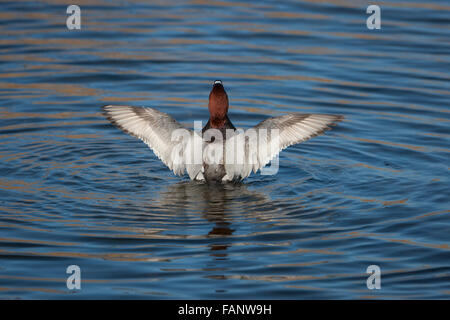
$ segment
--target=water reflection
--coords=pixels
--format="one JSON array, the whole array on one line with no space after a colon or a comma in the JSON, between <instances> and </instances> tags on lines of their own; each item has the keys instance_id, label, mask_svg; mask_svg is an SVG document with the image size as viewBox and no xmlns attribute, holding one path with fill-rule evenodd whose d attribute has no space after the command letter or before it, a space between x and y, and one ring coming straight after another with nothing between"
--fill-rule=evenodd
<instances>
[{"instance_id":1,"label":"water reflection","mask_svg":"<svg viewBox=\"0 0 450 320\"><path fill-rule=\"evenodd\" d=\"M246 208L243 206L251 207L256 204L264 206L269 204L270 200L265 194L255 191L250 191L247 185L240 183L233 184L207 183L192 181L184 181L168 186L166 190L160 193L160 205L174 207L180 210L201 214L202 218L212 225L211 229L204 237L214 239L209 246L212 256L223 259L227 257L226 250L231 246L231 242L226 240L236 231L233 227L233 217L238 212L245 212ZM241 201L243 198L245 202Z\"/></svg>"}]
</instances>

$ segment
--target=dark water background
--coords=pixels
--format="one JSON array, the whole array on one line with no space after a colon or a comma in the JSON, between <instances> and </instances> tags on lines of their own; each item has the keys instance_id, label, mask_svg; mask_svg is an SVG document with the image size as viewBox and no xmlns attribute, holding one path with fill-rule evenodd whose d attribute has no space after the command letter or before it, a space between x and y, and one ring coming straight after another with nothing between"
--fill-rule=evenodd
<instances>
[{"instance_id":1,"label":"dark water background","mask_svg":"<svg viewBox=\"0 0 450 320\"><path fill-rule=\"evenodd\" d=\"M66 27L66 1L0 1L0 298L152 298L274 298L296 299L313 298L427 298L449 299L450 291L449 215L450 89L450 3L446 1L379 1L369 3L381 5L381 30L368 30L366 25L368 1L321 1L75 1L81 8L82 30L69 31ZM100 114L100 107L107 104L126 104L155 107L191 127L194 120L207 120L207 98L214 79L222 79L231 101L230 117L236 126L248 128L269 116L292 112L343 114L347 119L325 135L288 149L280 155L280 172L274 176L253 175L241 185L209 186L174 177L144 144L112 127ZM66 267L73 264L81 267L82 289L76 293L66 289ZM366 268L374 263L382 268L381 290L368 290Z\"/></svg>"}]
</instances>

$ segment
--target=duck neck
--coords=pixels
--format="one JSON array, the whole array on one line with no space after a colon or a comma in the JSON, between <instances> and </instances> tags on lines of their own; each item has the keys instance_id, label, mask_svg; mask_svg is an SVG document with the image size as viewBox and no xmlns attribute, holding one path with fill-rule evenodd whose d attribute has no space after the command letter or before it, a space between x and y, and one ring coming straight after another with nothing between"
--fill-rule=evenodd
<instances>
[{"instance_id":1,"label":"duck neck","mask_svg":"<svg viewBox=\"0 0 450 320\"><path fill-rule=\"evenodd\" d=\"M210 118L205 126L202 130L202 133L211 128L217 129L224 132L227 130L225 129L230 129L237 130L231 122L227 115L224 116L226 117L220 118L214 118L210 117Z\"/></svg>"},{"instance_id":2,"label":"duck neck","mask_svg":"<svg viewBox=\"0 0 450 320\"><path fill-rule=\"evenodd\" d=\"M220 129L224 127L225 127L226 123L227 123L228 117L226 114L224 117L214 117L216 118L210 117L209 121L211 128Z\"/></svg>"}]
</instances>

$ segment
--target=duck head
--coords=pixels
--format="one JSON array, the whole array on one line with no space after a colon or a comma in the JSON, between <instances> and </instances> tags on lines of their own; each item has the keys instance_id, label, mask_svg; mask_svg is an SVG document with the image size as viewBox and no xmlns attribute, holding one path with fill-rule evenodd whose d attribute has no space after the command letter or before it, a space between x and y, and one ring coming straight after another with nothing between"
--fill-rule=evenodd
<instances>
[{"instance_id":1,"label":"duck head","mask_svg":"<svg viewBox=\"0 0 450 320\"><path fill-rule=\"evenodd\" d=\"M229 105L228 97L221 80L216 80L210 93L209 98L209 102L208 106L210 115L210 123L212 128L221 128L226 122Z\"/></svg>"}]
</instances>

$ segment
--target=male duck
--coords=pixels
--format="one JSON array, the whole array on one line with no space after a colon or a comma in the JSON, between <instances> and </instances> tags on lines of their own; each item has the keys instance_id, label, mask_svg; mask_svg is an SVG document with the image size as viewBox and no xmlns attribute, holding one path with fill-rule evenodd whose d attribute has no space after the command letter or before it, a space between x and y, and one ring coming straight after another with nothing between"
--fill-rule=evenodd
<instances>
[{"instance_id":1,"label":"male duck","mask_svg":"<svg viewBox=\"0 0 450 320\"><path fill-rule=\"evenodd\" d=\"M177 175L183 175L186 171L191 179L211 181L235 181L244 179L254 172L261 170L282 150L287 147L307 140L324 132L337 122L342 120L344 116L336 115L292 113L266 119L255 126L245 131L236 129L227 116L229 105L228 97L221 80L216 80L210 93L208 106L210 115L208 122L201 131L188 130L169 115L151 108L107 105L103 107L104 114L113 124L125 132L138 138L147 144L162 161L167 166ZM185 132L183 141L174 138L174 132ZM252 145L252 141L257 142Z\"/></svg>"}]
</instances>

